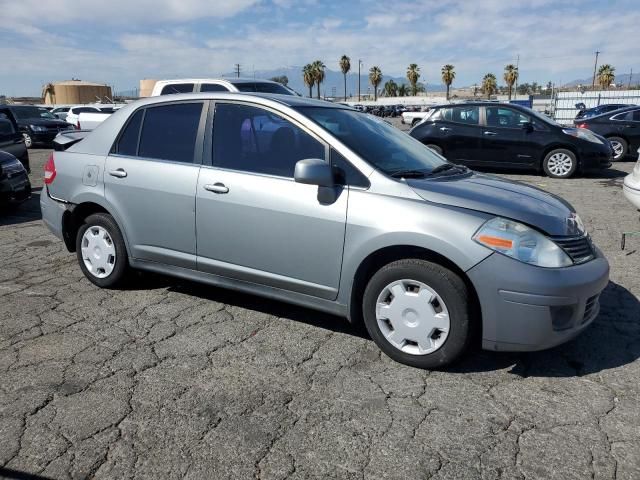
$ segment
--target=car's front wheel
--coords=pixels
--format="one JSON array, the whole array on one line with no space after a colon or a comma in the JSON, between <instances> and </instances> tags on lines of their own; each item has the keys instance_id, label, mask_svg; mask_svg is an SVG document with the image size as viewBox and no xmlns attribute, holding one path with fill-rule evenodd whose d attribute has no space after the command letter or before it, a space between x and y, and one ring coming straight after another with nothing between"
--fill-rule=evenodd
<instances>
[{"instance_id":1,"label":"car's front wheel","mask_svg":"<svg viewBox=\"0 0 640 480\"><path fill-rule=\"evenodd\" d=\"M577 169L578 164L577 159L575 154L569 150L565 149L556 149L549 152L545 157L543 161L543 169L547 176L554 178L568 178L572 176Z\"/></svg>"},{"instance_id":2,"label":"car's front wheel","mask_svg":"<svg viewBox=\"0 0 640 480\"><path fill-rule=\"evenodd\" d=\"M27 148L31 148L33 145L33 141L31 137L28 133L23 133L23 137L24 139L25 145Z\"/></svg>"},{"instance_id":3,"label":"car's front wheel","mask_svg":"<svg viewBox=\"0 0 640 480\"><path fill-rule=\"evenodd\" d=\"M105 213L96 213L87 217L84 224L79 228L76 238L76 251L81 270L88 279L97 286L104 288L113 288L123 283L128 266L128 261L125 243L121 232L112 216Z\"/></svg>"},{"instance_id":4,"label":"car's front wheel","mask_svg":"<svg viewBox=\"0 0 640 480\"><path fill-rule=\"evenodd\" d=\"M614 153L613 157L613 161L622 161L627 154L628 150L628 144L623 138L617 137L609 137L607 140L609 141Z\"/></svg>"},{"instance_id":5,"label":"car's front wheel","mask_svg":"<svg viewBox=\"0 0 640 480\"><path fill-rule=\"evenodd\" d=\"M371 337L383 352L398 362L415 367L428 369L441 367L457 359L468 345L471 335L472 307L467 287L460 277L450 270L438 264L419 259L406 259L390 263L374 274L366 287L363 299L363 315L366 327Z\"/></svg>"}]
</instances>

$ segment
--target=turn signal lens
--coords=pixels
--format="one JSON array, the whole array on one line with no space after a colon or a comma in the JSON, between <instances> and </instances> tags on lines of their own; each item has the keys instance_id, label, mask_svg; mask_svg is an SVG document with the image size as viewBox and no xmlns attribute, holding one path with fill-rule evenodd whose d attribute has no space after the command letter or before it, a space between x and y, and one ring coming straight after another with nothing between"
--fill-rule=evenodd
<instances>
[{"instance_id":1,"label":"turn signal lens","mask_svg":"<svg viewBox=\"0 0 640 480\"><path fill-rule=\"evenodd\" d=\"M513 242L514 241L498 237L486 235L481 235L477 237L477 241L490 247L495 247L509 249L513 248Z\"/></svg>"}]
</instances>

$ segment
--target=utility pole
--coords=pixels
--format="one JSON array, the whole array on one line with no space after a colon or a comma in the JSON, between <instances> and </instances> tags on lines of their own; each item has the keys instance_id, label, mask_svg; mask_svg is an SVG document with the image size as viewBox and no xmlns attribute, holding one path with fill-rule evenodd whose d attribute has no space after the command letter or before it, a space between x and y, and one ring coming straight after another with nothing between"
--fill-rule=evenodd
<instances>
[{"instance_id":1,"label":"utility pole","mask_svg":"<svg viewBox=\"0 0 640 480\"><path fill-rule=\"evenodd\" d=\"M596 88L595 87L596 73L597 69L598 57L601 52L600 51L596 51L595 54L595 60L593 76L592 83L592 89Z\"/></svg>"},{"instance_id":2,"label":"utility pole","mask_svg":"<svg viewBox=\"0 0 640 480\"><path fill-rule=\"evenodd\" d=\"M629 90L631 86L631 82L633 73L633 69L631 67L629 78L628 84L628 88Z\"/></svg>"},{"instance_id":3,"label":"utility pole","mask_svg":"<svg viewBox=\"0 0 640 480\"><path fill-rule=\"evenodd\" d=\"M358 61L358 102L362 101L361 100L361 67L362 61L360 58Z\"/></svg>"},{"instance_id":4,"label":"utility pole","mask_svg":"<svg viewBox=\"0 0 640 480\"><path fill-rule=\"evenodd\" d=\"M235 68L236 76L238 79L240 76L241 66L238 62L238 64L235 64Z\"/></svg>"},{"instance_id":5,"label":"utility pole","mask_svg":"<svg viewBox=\"0 0 640 480\"><path fill-rule=\"evenodd\" d=\"M515 81L515 97L517 101L518 92L517 90L519 73L518 68L519 70L519 53L517 56L516 69L516 73L517 73Z\"/></svg>"}]
</instances>

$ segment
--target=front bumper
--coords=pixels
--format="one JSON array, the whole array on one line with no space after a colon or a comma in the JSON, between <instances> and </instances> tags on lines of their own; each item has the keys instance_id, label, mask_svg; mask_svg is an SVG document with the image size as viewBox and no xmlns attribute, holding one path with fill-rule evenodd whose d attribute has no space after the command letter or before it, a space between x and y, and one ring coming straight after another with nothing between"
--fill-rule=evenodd
<instances>
[{"instance_id":1,"label":"front bumper","mask_svg":"<svg viewBox=\"0 0 640 480\"><path fill-rule=\"evenodd\" d=\"M25 171L23 175L17 175L9 179L6 178L0 181L0 204L7 204L12 205L21 203L31 198L31 184Z\"/></svg>"},{"instance_id":2,"label":"front bumper","mask_svg":"<svg viewBox=\"0 0 640 480\"><path fill-rule=\"evenodd\" d=\"M526 264L497 253L491 255L467 272L478 294L483 318L483 349L499 351L530 351L543 350L563 343L577 336L597 317L599 310L599 295L608 283L609 266L605 257L596 249L596 258L586 263L565 268L549 269Z\"/></svg>"},{"instance_id":3,"label":"front bumper","mask_svg":"<svg viewBox=\"0 0 640 480\"><path fill-rule=\"evenodd\" d=\"M590 148L579 152L580 167L582 172L596 172L603 169L611 167L613 159L613 151L611 147L608 143L597 148Z\"/></svg>"},{"instance_id":4,"label":"front bumper","mask_svg":"<svg viewBox=\"0 0 640 480\"><path fill-rule=\"evenodd\" d=\"M51 198L46 185L41 192L40 197L40 204L43 221L49 230L57 237L63 241L63 235L62 231L63 227L63 215L66 209L66 205Z\"/></svg>"}]
</instances>

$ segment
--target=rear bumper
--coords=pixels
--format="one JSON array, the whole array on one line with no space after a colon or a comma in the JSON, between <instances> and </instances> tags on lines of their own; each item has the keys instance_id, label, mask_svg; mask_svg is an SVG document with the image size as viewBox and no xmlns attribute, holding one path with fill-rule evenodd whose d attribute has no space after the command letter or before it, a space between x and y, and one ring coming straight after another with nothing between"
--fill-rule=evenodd
<instances>
[{"instance_id":1,"label":"rear bumper","mask_svg":"<svg viewBox=\"0 0 640 480\"><path fill-rule=\"evenodd\" d=\"M57 201L51 198L46 185L41 192L40 197L40 204L43 221L49 230L57 237L63 241L62 225L63 227L62 219L66 208L65 204Z\"/></svg>"},{"instance_id":2,"label":"rear bumper","mask_svg":"<svg viewBox=\"0 0 640 480\"><path fill-rule=\"evenodd\" d=\"M550 269L525 264L499 254L492 255L467 272L476 289L480 302L483 320L483 348L498 351L535 351L550 348L570 340L579 334L592 323L599 313L599 295L608 283L609 265L601 253L597 252L597 258L584 264L566 268Z\"/></svg>"},{"instance_id":3,"label":"rear bumper","mask_svg":"<svg viewBox=\"0 0 640 480\"><path fill-rule=\"evenodd\" d=\"M25 172L24 175L4 180L0 182L0 204L6 205L7 204L12 205L21 203L31 198L31 185Z\"/></svg>"}]
</instances>

